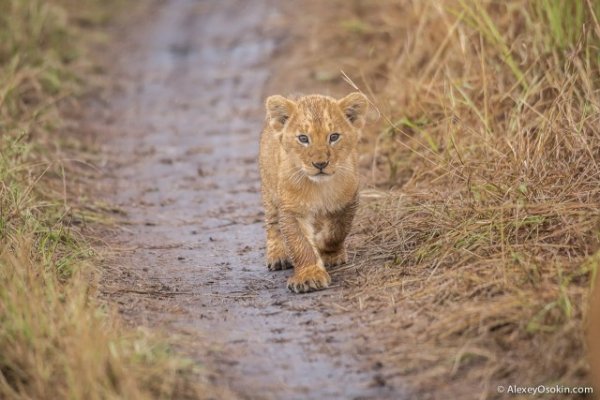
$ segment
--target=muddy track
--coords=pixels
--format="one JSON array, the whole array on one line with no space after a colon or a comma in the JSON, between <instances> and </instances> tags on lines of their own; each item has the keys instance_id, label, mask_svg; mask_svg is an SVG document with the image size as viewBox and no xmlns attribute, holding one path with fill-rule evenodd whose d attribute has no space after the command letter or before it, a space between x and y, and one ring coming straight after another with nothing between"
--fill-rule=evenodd
<instances>
[{"instance_id":1,"label":"muddy track","mask_svg":"<svg viewBox=\"0 0 600 400\"><path fill-rule=\"evenodd\" d=\"M337 304L341 295L339 284L352 270L346 268L333 272L334 285L330 290L304 295L292 295L284 286L290 271L269 272L264 265L264 239L257 164L258 140L263 121L264 87L271 72L270 57L276 49L277 38L265 28L276 13L275 5L262 1L199 2L191 0L174 0L158 5L150 21L127 38L126 50L112 72L124 89L110 98L103 152L108 155L109 183L117 189L110 200L126 213L119 234L110 240L120 255L111 260L102 291L117 304L128 323L147 326L182 336L181 352L213 370L213 379L217 385L230 388L237 398L283 399L324 398L403 398L401 390L381 384L377 367L359 357L361 347L369 338L369 328L354 325L356 311L342 311Z\"/></svg>"}]
</instances>

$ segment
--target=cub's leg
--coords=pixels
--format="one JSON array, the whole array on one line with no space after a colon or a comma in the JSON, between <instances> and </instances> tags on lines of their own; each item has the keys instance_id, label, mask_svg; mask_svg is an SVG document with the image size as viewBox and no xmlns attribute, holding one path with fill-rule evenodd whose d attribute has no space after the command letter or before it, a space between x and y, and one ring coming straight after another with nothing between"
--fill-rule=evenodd
<instances>
[{"instance_id":1,"label":"cub's leg","mask_svg":"<svg viewBox=\"0 0 600 400\"><path fill-rule=\"evenodd\" d=\"M331 279L325 268L317 250L313 242L313 228L308 220L299 215L290 212L282 211L280 217L280 227L288 253L294 265L294 274L288 280L287 287L296 293L300 293L327 288L331 282Z\"/></svg>"},{"instance_id":2,"label":"cub's leg","mask_svg":"<svg viewBox=\"0 0 600 400\"><path fill-rule=\"evenodd\" d=\"M358 207L358 196L355 196L352 202L336 212L326 216L322 229L317 236L316 243L321 257L325 266L333 266L345 263L347 259L346 251L344 243L345 239L350 231L355 214Z\"/></svg>"},{"instance_id":3,"label":"cub's leg","mask_svg":"<svg viewBox=\"0 0 600 400\"><path fill-rule=\"evenodd\" d=\"M265 210L265 225L267 237L266 248L267 246L267 268L272 271L287 269L292 267L292 264L287 255L285 249L279 226L279 220L277 208L273 205L265 202L264 206Z\"/></svg>"}]
</instances>

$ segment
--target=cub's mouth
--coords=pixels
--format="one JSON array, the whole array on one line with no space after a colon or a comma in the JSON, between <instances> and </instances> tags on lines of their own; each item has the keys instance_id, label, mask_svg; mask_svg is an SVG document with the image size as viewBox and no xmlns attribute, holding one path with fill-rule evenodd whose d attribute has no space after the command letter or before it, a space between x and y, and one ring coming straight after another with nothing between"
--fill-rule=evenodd
<instances>
[{"instance_id":1,"label":"cub's mouth","mask_svg":"<svg viewBox=\"0 0 600 400\"><path fill-rule=\"evenodd\" d=\"M313 181L315 182L319 182L323 181L328 180L332 177L333 173L326 173L322 171L312 175L308 175L308 178Z\"/></svg>"}]
</instances>

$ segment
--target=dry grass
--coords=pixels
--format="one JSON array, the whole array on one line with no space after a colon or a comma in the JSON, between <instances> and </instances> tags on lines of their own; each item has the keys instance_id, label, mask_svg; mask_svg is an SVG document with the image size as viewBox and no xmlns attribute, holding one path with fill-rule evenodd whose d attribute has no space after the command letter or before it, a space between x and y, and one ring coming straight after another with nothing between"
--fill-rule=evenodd
<instances>
[{"instance_id":1,"label":"dry grass","mask_svg":"<svg viewBox=\"0 0 600 400\"><path fill-rule=\"evenodd\" d=\"M79 196L78 183L84 175L79 162L87 156L81 152L82 144L66 134L60 112L61 105L76 106L75 96L84 88L83 72L88 82L91 64L85 62L84 51L97 29L115 10L116 2L93 1L69 3L65 0L0 0L0 399L136 399L147 398L200 397L200 385L187 385L183 375L190 367L187 363L174 357L167 346L143 331L132 332L120 326L112 312L98 305L93 294L96 272L91 264L95 256L89 242L87 221L104 218L93 202Z\"/></svg>"},{"instance_id":2,"label":"dry grass","mask_svg":"<svg viewBox=\"0 0 600 400\"><path fill-rule=\"evenodd\" d=\"M582 385L588 383L583 336L587 299L599 264L600 194L600 33L598 1L405 1L335 3L329 12L319 11L320 19L300 20L282 64L301 71L293 82L303 81L302 90L348 92L338 73L342 69L373 100L381 115L365 138L363 170L375 195L363 201L354 243L360 276L355 283L349 283L348 302L372 311L363 318L383 329L373 332L373 349L387 349L379 358L387 368L384 378L401 386L414 384L426 396L454 393L462 398L496 398L496 385ZM317 9L319 4L309 1L306 10Z\"/></svg>"}]
</instances>

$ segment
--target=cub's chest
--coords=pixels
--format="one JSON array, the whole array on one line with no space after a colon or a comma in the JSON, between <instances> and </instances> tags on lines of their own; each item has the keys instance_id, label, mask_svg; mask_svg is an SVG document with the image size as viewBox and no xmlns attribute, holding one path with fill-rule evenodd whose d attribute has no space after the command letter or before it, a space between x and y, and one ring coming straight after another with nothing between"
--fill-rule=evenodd
<instances>
[{"instance_id":1,"label":"cub's chest","mask_svg":"<svg viewBox=\"0 0 600 400\"><path fill-rule=\"evenodd\" d=\"M281 203L287 208L295 209L295 211L305 214L333 213L341 209L353 200L358 189L358 183L356 179L349 179L320 183L310 183L301 188L296 188L284 187L281 196Z\"/></svg>"}]
</instances>

